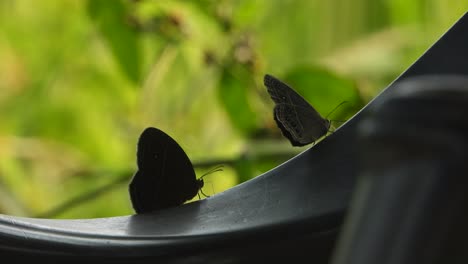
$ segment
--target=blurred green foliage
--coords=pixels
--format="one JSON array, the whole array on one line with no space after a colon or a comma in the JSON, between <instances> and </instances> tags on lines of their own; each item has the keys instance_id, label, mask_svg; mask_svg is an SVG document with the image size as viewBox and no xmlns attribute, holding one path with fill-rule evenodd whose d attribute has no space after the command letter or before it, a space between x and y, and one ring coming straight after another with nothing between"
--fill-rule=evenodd
<instances>
[{"instance_id":1,"label":"blurred green foliage","mask_svg":"<svg viewBox=\"0 0 468 264\"><path fill-rule=\"evenodd\" d=\"M374 1L370 0L343 1L293 0L288 1L244 0L151 1L57 0L30 1L22 0L2 0L0 7L0 213L16 215L68 218L87 218L132 214L132 209L128 197L127 184L136 168L135 157L137 138L146 126L154 126L166 131L180 143L194 163L198 176L219 164L226 164L225 170L206 177L205 193L217 193L271 169L304 149L291 147L281 135L272 118L273 105L262 82L263 74L269 73L289 83L325 116L340 102L350 102L329 117L335 120L346 119L352 116L412 63L466 11L468 4L461 0Z\"/></svg>"}]
</instances>

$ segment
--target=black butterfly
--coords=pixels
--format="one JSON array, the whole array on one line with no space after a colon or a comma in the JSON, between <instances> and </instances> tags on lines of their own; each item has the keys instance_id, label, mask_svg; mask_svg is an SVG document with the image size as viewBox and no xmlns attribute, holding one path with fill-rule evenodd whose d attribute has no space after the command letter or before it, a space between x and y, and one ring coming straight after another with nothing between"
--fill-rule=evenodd
<instances>
[{"instance_id":1,"label":"black butterfly","mask_svg":"<svg viewBox=\"0 0 468 264\"><path fill-rule=\"evenodd\" d=\"M190 160L186 154L176 141L164 132L154 127L149 127L144 130L139 139L137 149L137 162L138 170L133 177L129 186L129 191L132 204L136 213L143 213L181 205L188 200L192 199L199 191L203 186L205 182L201 179L196 179L195 171Z\"/></svg>"},{"instance_id":2,"label":"black butterfly","mask_svg":"<svg viewBox=\"0 0 468 264\"><path fill-rule=\"evenodd\" d=\"M267 88L268 92L275 103L274 112L274 119L281 130L283 135L288 138L293 146L303 146L314 142L323 136L329 131L331 123L328 119L324 118L300 95L289 86L271 75L266 74L264 77L264 84Z\"/></svg>"}]
</instances>

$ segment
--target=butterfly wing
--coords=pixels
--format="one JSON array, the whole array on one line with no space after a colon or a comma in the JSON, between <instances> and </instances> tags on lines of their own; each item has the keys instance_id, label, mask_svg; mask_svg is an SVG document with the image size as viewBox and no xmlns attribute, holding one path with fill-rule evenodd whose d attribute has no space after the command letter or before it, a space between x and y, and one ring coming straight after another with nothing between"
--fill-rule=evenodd
<instances>
[{"instance_id":1,"label":"butterfly wing","mask_svg":"<svg viewBox=\"0 0 468 264\"><path fill-rule=\"evenodd\" d=\"M274 118L283 135L290 141L293 146L304 146L314 142L321 137L327 133L328 129L328 121L326 120L324 121L320 119L314 119L315 116L311 115L308 120L303 120L307 118L294 118L295 113L293 112L292 108L284 105L277 105L274 109Z\"/></svg>"},{"instance_id":2,"label":"butterfly wing","mask_svg":"<svg viewBox=\"0 0 468 264\"><path fill-rule=\"evenodd\" d=\"M191 161L183 150L175 140L159 129L150 127L144 130L139 139L137 149L137 160L138 170L133 177L129 187L130 196L133 207L137 213L147 212L180 205L192 198L198 193L199 185Z\"/></svg>"},{"instance_id":3,"label":"butterfly wing","mask_svg":"<svg viewBox=\"0 0 468 264\"><path fill-rule=\"evenodd\" d=\"M330 122L322 117L307 101L289 86L276 78L267 74L264 78L264 83L270 96L275 103L274 112L274 118L278 126L281 130L284 136L289 139L289 140L293 146L303 146L312 143L323 136L327 133L330 125Z\"/></svg>"}]
</instances>

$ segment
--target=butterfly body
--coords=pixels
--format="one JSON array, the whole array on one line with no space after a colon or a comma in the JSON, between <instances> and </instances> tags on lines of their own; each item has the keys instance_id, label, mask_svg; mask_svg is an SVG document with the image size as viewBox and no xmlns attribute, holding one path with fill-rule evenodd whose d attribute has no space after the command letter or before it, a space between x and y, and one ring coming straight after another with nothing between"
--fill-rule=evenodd
<instances>
[{"instance_id":1,"label":"butterfly body","mask_svg":"<svg viewBox=\"0 0 468 264\"><path fill-rule=\"evenodd\" d=\"M328 119L324 118L300 95L289 86L283 82L272 76L267 74L264 78L264 83L270 96L275 103L274 111L274 119L284 136L290 141L293 146L303 146L314 142L323 136L329 131L331 123Z\"/></svg>"},{"instance_id":2,"label":"butterfly body","mask_svg":"<svg viewBox=\"0 0 468 264\"><path fill-rule=\"evenodd\" d=\"M197 179L191 161L177 142L167 134L157 128L149 127L144 130L139 139L137 147L137 162L138 170L133 177L129 186L130 197L134 210L138 213L143 213L176 206L180 205L194 197L203 186L203 180Z\"/></svg>"}]
</instances>

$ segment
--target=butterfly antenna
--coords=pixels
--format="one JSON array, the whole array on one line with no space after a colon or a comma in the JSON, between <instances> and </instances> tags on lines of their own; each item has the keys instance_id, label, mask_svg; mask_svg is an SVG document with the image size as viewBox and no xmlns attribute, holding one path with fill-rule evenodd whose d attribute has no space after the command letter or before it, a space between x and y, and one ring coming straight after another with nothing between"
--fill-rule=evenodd
<instances>
[{"instance_id":1,"label":"butterfly antenna","mask_svg":"<svg viewBox=\"0 0 468 264\"><path fill-rule=\"evenodd\" d=\"M342 123L346 122L346 120L328 120L332 122Z\"/></svg>"},{"instance_id":2,"label":"butterfly antenna","mask_svg":"<svg viewBox=\"0 0 468 264\"><path fill-rule=\"evenodd\" d=\"M329 116L335 111L342 105L346 103L348 103L348 101L344 101L342 102L335 107L325 118L326 119L328 119L328 115Z\"/></svg>"},{"instance_id":3,"label":"butterfly antenna","mask_svg":"<svg viewBox=\"0 0 468 264\"><path fill-rule=\"evenodd\" d=\"M203 179L206 176L215 172L222 171L223 171L222 167L223 169L224 165L218 165L202 175L199 179Z\"/></svg>"}]
</instances>

